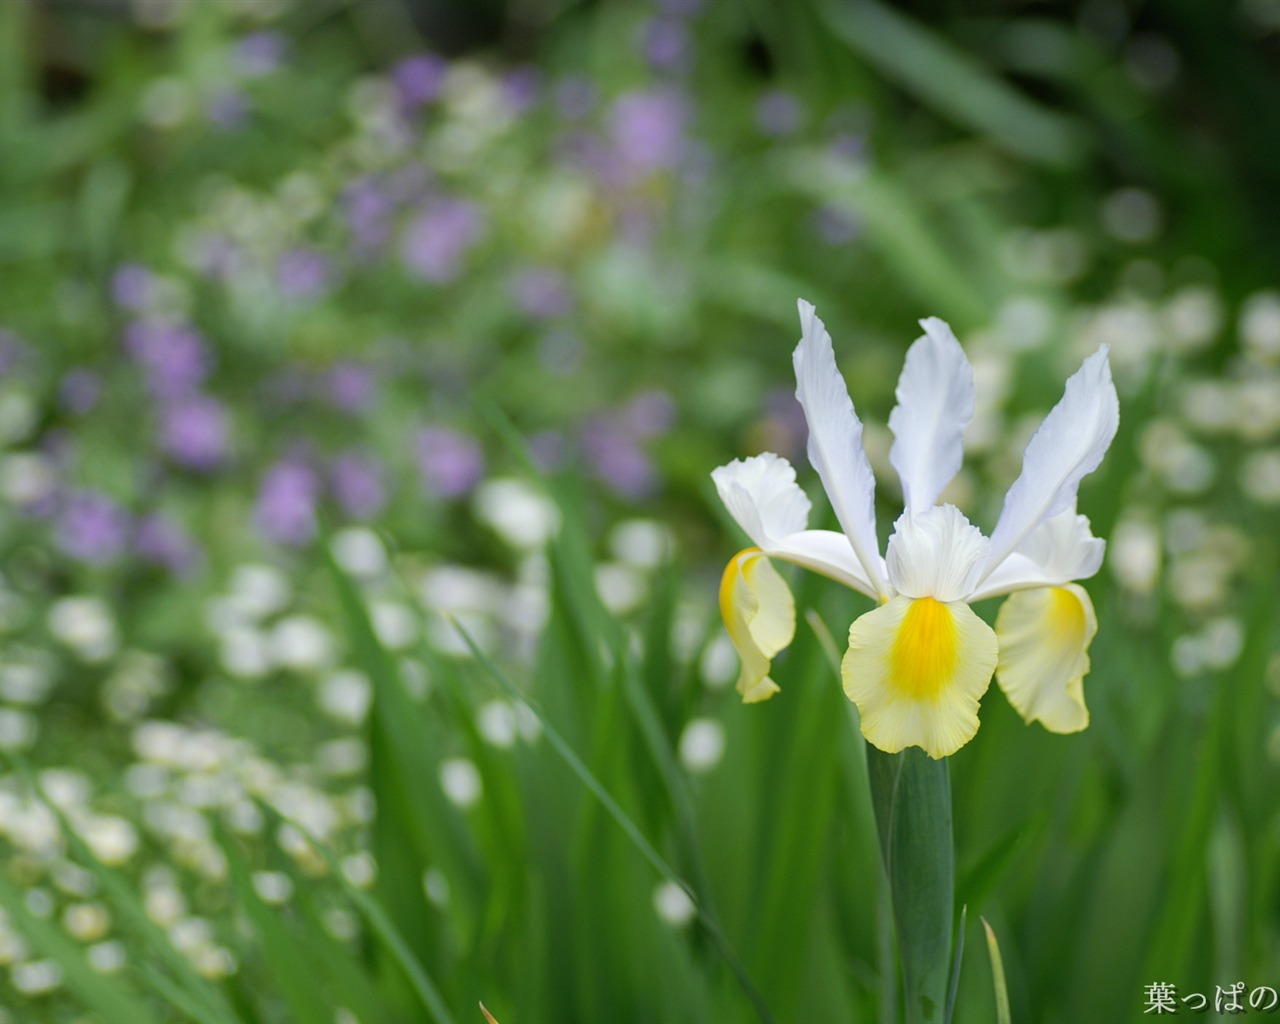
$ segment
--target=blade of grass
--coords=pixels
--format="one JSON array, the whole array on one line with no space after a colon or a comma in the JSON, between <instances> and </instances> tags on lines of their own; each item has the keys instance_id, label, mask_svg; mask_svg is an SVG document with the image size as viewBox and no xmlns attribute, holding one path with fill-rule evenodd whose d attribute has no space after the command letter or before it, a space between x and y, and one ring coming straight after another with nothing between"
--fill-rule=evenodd
<instances>
[{"instance_id":1,"label":"blade of grass","mask_svg":"<svg viewBox=\"0 0 1280 1024\"><path fill-rule=\"evenodd\" d=\"M967 916L967 904L961 908L953 956L949 989L944 1019L944 1024L951 1024L954 1014L964 953Z\"/></svg>"},{"instance_id":2,"label":"blade of grass","mask_svg":"<svg viewBox=\"0 0 1280 1024\"><path fill-rule=\"evenodd\" d=\"M626 813L601 784L540 710L535 701L518 689L498 666L484 653L460 624L455 622L455 626L477 661L508 696L527 705L538 718L547 740L588 790L596 797L642 855L661 876L684 891L695 906L698 917L761 1020L772 1024L774 1017L704 901L667 863Z\"/></svg>"},{"instance_id":3,"label":"blade of grass","mask_svg":"<svg viewBox=\"0 0 1280 1024\"><path fill-rule=\"evenodd\" d=\"M71 939L49 920L36 916L27 907L22 890L0 872L0 904L26 940L41 955L57 962L62 970L64 984L85 1006L109 1021L125 1021L147 1024L158 1020L134 989L122 979L103 974L93 969L86 958L82 945Z\"/></svg>"},{"instance_id":4,"label":"blade of grass","mask_svg":"<svg viewBox=\"0 0 1280 1024\"><path fill-rule=\"evenodd\" d=\"M996 1007L997 1024L1011 1024L1011 1013L1003 964L998 942L994 930L984 916L981 920L984 928L991 965Z\"/></svg>"}]
</instances>

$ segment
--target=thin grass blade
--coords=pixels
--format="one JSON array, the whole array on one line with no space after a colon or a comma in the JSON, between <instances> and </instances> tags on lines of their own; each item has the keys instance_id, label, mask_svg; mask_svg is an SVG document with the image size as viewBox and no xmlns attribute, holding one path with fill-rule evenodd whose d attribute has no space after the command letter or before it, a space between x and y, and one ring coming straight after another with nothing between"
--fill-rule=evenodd
<instances>
[{"instance_id":1,"label":"thin grass blade","mask_svg":"<svg viewBox=\"0 0 1280 1024\"><path fill-rule=\"evenodd\" d=\"M986 934L986 939L991 965L996 1007L997 1024L1011 1024L1011 1013L1003 964L998 942L994 930L984 916L981 920Z\"/></svg>"}]
</instances>

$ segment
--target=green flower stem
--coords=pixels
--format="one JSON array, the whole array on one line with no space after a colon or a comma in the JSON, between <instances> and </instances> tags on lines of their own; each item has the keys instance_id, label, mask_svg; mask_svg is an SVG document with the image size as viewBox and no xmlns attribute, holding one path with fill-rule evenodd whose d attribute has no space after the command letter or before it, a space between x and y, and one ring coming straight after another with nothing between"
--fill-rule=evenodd
<instances>
[{"instance_id":1,"label":"green flower stem","mask_svg":"<svg viewBox=\"0 0 1280 1024\"><path fill-rule=\"evenodd\" d=\"M903 1002L906 1024L942 1024L944 1019L951 945L954 896L954 859L949 768L945 759L933 760L915 746L897 754L887 754L870 745L866 746L871 793L889 886L903 975Z\"/></svg>"}]
</instances>

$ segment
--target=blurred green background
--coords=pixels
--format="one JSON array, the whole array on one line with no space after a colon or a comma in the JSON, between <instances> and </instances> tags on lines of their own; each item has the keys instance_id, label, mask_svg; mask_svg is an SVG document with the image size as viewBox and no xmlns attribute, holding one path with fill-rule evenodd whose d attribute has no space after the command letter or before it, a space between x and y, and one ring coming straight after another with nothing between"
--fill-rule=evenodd
<instances>
[{"instance_id":1,"label":"blurred green background","mask_svg":"<svg viewBox=\"0 0 1280 1024\"><path fill-rule=\"evenodd\" d=\"M959 899L969 911L956 1021L996 1020L981 914L999 936L1016 1021L1137 1021L1156 981L1204 995L1212 1018L1232 986L1280 988L1277 558L1280 439L1280 5L1273 0L913 3L819 0L350 0L5 0L0 5L0 1012L0 1022L480 1022L479 1000L501 1021L895 1021L897 985L859 733L826 651L865 603L820 578L793 576L801 621L772 702L744 708L731 690L737 667L714 604L720 568L742 544L709 487L712 467L766 449L791 457L816 499L790 367L797 296L813 301L831 329L879 478L882 530L900 509L885 426L902 357L925 315L949 320L975 365L979 406L950 498L989 531L1030 434L1083 357L1107 342L1121 397L1121 434L1080 500L1110 551L1089 589L1101 623L1085 688L1093 725L1074 737L1025 726L993 688L978 736L953 759Z\"/></svg>"}]
</instances>

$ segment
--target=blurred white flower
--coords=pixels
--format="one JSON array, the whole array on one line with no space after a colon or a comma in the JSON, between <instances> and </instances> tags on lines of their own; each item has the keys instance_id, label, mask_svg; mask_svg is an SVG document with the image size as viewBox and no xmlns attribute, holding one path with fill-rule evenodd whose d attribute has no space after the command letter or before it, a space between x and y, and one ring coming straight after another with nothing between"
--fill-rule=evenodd
<instances>
[{"instance_id":1,"label":"blurred white flower","mask_svg":"<svg viewBox=\"0 0 1280 1024\"><path fill-rule=\"evenodd\" d=\"M127 965L127 952L123 944L116 939L96 943L88 948L87 953L88 960L93 970L103 974L111 974L121 970Z\"/></svg>"},{"instance_id":2,"label":"blurred white flower","mask_svg":"<svg viewBox=\"0 0 1280 1024\"><path fill-rule=\"evenodd\" d=\"M633 611L643 602L647 592L647 584L643 574L632 565L615 562L604 562L597 565L594 572L595 586L601 601L607 610L616 615L623 615Z\"/></svg>"},{"instance_id":3,"label":"blurred white flower","mask_svg":"<svg viewBox=\"0 0 1280 1024\"><path fill-rule=\"evenodd\" d=\"M301 672L314 671L328 667L332 663L334 655L334 645L332 636L327 626L317 618L308 615L296 614L279 620L270 632L270 647L273 660L281 667Z\"/></svg>"},{"instance_id":4,"label":"blurred white flower","mask_svg":"<svg viewBox=\"0 0 1280 1024\"><path fill-rule=\"evenodd\" d=\"M7 503L20 507L34 505L51 495L56 485L56 473L45 456L32 452L17 452L6 456L0 462L0 495Z\"/></svg>"},{"instance_id":5,"label":"blurred white flower","mask_svg":"<svg viewBox=\"0 0 1280 1024\"><path fill-rule=\"evenodd\" d=\"M288 874L282 872L265 870L252 873L252 885L259 898L270 904L279 905L288 902L293 895L294 887L292 880Z\"/></svg>"},{"instance_id":6,"label":"blurred white flower","mask_svg":"<svg viewBox=\"0 0 1280 1024\"><path fill-rule=\"evenodd\" d=\"M291 585L288 577L282 570L270 565L258 563L246 563L237 567L231 576L228 598L233 609L246 620L253 621L259 620L284 609L291 600Z\"/></svg>"},{"instance_id":7,"label":"blurred white flower","mask_svg":"<svg viewBox=\"0 0 1280 1024\"><path fill-rule=\"evenodd\" d=\"M57 989L62 984L63 974L61 966L53 960L38 960L17 964L10 971L10 981L14 988L23 995L34 996L46 994Z\"/></svg>"},{"instance_id":8,"label":"blurred white flower","mask_svg":"<svg viewBox=\"0 0 1280 1024\"><path fill-rule=\"evenodd\" d=\"M447 877L437 868L429 868L423 874L423 888L429 902L433 905L439 907L445 907L449 902L450 888Z\"/></svg>"},{"instance_id":9,"label":"blurred white flower","mask_svg":"<svg viewBox=\"0 0 1280 1024\"><path fill-rule=\"evenodd\" d=\"M700 674L705 684L712 689L722 689L734 682L738 674L738 658L731 641L725 633L719 632L711 638L703 652L699 665Z\"/></svg>"},{"instance_id":10,"label":"blurred white flower","mask_svg":"<svg viewBox=\"0 0 1280 1024\"><path fill-rule=\"evenodd\" d=\"M401 603L385 600L375 600L370 603L369 608L372 625L381 645L390 650L403 650L414 645L419 637L420 616Z\"/></svg>"},{"instance_id":11,"label":"blurred white flower","mask_svg":"<svg viewBox=\"0 0 1280 1024\"><path fill-rule=\"evenodd\" d=\"M1280 362L1280 291L1270 290L1253 294L1244 302L1239 319L1239 331L1241 346L1246 354L1255 361L1266 364Z\"/></svg>"},{"instance_id":12,"label":"blurred white flower","mask_svg":"<svg viewBox=\"0 0 1280 1024\"><path fill-rule=\"evenodd\" d=\"M64 910L62 916L62 926L72 938L82 942L93 942L101 938L107 931L110 926L110 918L104 906L97 902L69 904Z\"/></svg>"},{"instance_id":13,"label":"blurred white flower","mask_svg":"<svg viewBox=\"0 0 1280 1024\"><path fill-rule=\"evenodd\" d=\"M357 670L343 669L327 675L320 683L317 696L321 708L333 718L356 726L364 721L371 705L373 695L371 682L367 676Z\"/></svg>"},{"instance_id":14,"label":"blurred white flower","mask_svg":"<svg viewBox=\"0 0 1280 1024\"><path fill-rule=\"evenodd\" d=\"M1247 454L1242 461L1239 472L1240 485L1246 496L1259 505L1268 506L1280 505L1280 449L1270 449Z\"/></svg>"},{"instance_id":15,"label":"blurred white flower","mask_svg":"<svg viewBox=\"0 0 1280 1024\"><path fill-rule=\"evenodd\" d=\"M64 597L53 602L47 614L48 627L53 637L70 648L85 661L93 663L108 660L116 651L119 643L114 616L106 602L96 596L85 595Z\"/></svg>"},{"instance_id":16,"label":"blurred white flower","mask_svg":"<svg viewBox=\"0 0 1280 1024\"><path fill-rule=\"evenodd\" d=\"M706 771L718 764L723 755L725 743L724 729L719 721L707 718L695 718L687 724L680 737L678 748L680 760L689 771L697 773Z\"/></svg>"},{"instance_id":17,"label":"blurred white flower","mask_svg":"<svg viewBox=\"0 0 1280 1024\"><path fill-rule=\"evenodd\" d=\"M9 750L25 750L34 744L39 732L39 723L35 716L28 711L4 707L0 707L0 749Z\"/></svg>"},{"instance_id":18,"label":"blurred white flower","mask_svg":"<svg viewBox=\"0 0 1280 1024\"><path fill-rule=\"evenodd\" d=\"M332 552L335 560L342 569L353 576L366 579L377 577L385 572L389 563L386 548L378 534L366 527L347 527L334 534L332 541Z\"/></svg>"},{"instance_id":19,"label":"blurred white flower","mask_svg":"<svg viewBox=\"0 0 1280 1024\"><path fill-rule=\"evenodd\" d=\"M489 526L513 547L522 550L540 548L549 542L559 528L561 515L554 502L535 486L519 478L494 478L485 481L477 487L473 501L473 508L477 518Z\"/></svg>"},{"instance_id":20,"label":"blurred white flower","mask_svg":"<svg viewBox=\"0 0 1280 1024\"><path fill-rule=\"evenodd\" d=\"M1138 519L1129 519L1119 522L1113 530L1109 563L1111 572L1123 588L1139 594L1149 594L1154 590L1159 576L1162 558L1158 531L1152 524Z\"/></svg>"},{"instance_id":21,"label":"blurred white flower","mask_svg":"<svg viewBox=\"0 0 1280 1024\"><path fill-rule=\"evenodd\" d=\"M656 569L671 557L675 546L673 533L666 524L650 519L629 519L619 523L609 532L608 545L612 557L619 562L644 569Z\"/></svg>"},{"instance_id":22,"label":"blurred white flower","mask_svg":"<svg viewBox=\"0 0 1280 1024\"><path fill-rule=\"evenodd\" d=\"M664 881L657 886L654 892L653 900L655 911L662 920L675 927L682 927L690 923L696 914L696 906L684 889L670 881Z\"/></svg>"},{"instance_id":23,"label":"blurred white flower","mask_svg":"<svg viewBox=\"0 0 1280 1024\"><path fill-rule=\"evenodd\" d=\"M483 786L480 774L474 763L466 758L450 758L441 763L439 774L440 785L447 798L458 807L465 810L475 805L482 796Z\"/></svg>"},{"instance_id":24,"label":"blurred white flower","mask_svg":"<svg viewBox=\"0 0 1280 1024\"><path fill-rule=\"evenodd\" d=\"M503 749L513 747L517 734L517 724L515 711L510 703L504 700L493 699L480 706L476 715L478 731L485 740L494 746Z\"/></svg>"}]
</instances>

